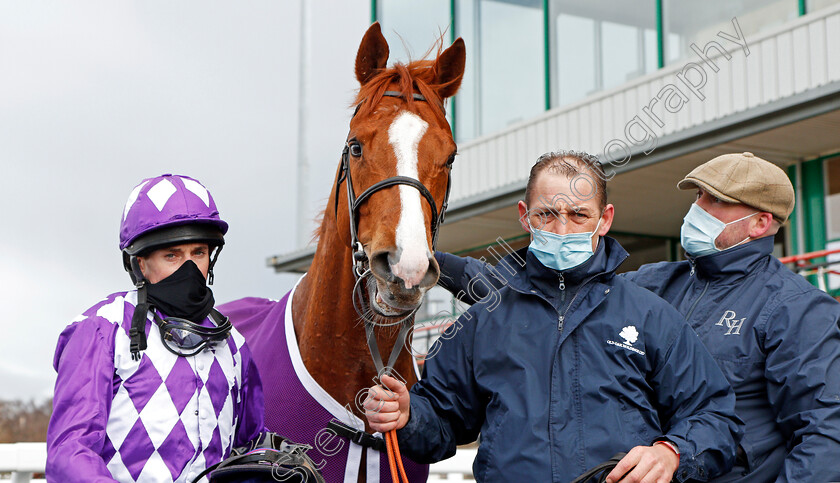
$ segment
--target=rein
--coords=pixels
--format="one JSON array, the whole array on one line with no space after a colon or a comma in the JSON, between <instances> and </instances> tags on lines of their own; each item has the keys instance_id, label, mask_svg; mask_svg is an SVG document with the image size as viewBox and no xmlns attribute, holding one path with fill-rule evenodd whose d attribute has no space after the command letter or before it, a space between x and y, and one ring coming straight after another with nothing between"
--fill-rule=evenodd
<instances>
[{"instance_id":1,"label":"rein","mask_svg":"<svg viewBox=\"0 0 840 483\"><path fill-rule=\"evenodd\" d=\"M417 179L404 176L396 176L384 179L368 187L357 198L353 187L349 159L353 145L359 145L354 139L348 139L342 151L340 170L336 183L335 198L335 215L337 220L339 188L342 182L346 182L350 228L350 245L353 252L353 261L352 270L355 280L352 297L354 307L363 320L367 342L378 376L389 373L393 368L404 344L411 326L407 321L412 320L413 311L399 321L388 325L401 324L397 339L388 357L387 366L383 363L374 332L375 323L369 320L364 314L364 289L361 283L367 276L372 275L371 270L365 267L368 258L361 243L358 239L358 212L362 204L376 192L393 186L406 185L417 189L430 206L432 214L431 219L432 249L435 249L440 225L443 223L451 187L451 170L454 156L447 161L447 183L444 199L439 212L433 196L427 187ZM408 482L402 462L395 429L385 433L385 443L393 482L403 481ZM394 91L386 91L382 96L404 98L402 93ZM428 102L422 94L412 93L413 100ZM365 440L361 435L354 435L354 439ZM362 104L358 104L354 117ZM357 292L359 300L358 306L356 298Z\"/></svg>"}]
</instances>

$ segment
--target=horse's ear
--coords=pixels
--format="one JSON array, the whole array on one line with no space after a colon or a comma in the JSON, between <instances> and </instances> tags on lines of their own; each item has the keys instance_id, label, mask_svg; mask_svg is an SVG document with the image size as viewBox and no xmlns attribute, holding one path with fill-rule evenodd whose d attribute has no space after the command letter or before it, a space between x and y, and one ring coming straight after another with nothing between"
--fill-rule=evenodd
<instances>
[{"instance_id":1,"label":"horse's ear","mask_svg":"<svg viewBox=\"0 0 840 483\"><path fill-rule=\"evenodd\" d=\"M436 59L434 68L436 73L436 83L439 87L438 92L441 98L447 98L452 96L458 91L463 77L465 66L465 45L463 39L460 37Z\"/></svg>"},{"instance_id":2,"label":"horse's ear","mask_svg":"<svg viewBox=\"0 0 840 483\"><path fill-rule=\"evenodd\" d=\"M363 85L369 81L376 73L387 66L387 62L389 55L389 48L386 40L381 32L381 28L378 22L374 22L368 29L363 38L359 47L355 63L355 72L357 80Z\"/></svg>"}]
</instances>

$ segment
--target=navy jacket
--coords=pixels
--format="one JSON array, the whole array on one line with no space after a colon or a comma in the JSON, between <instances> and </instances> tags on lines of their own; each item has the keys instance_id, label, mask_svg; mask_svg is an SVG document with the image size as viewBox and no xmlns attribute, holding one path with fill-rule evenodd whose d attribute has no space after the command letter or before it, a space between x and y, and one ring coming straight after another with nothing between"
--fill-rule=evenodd
<instances>
[{"instance_id":1,"label":"navy jacket","mask_svg":"<svg viewBox=\"0 0 840 483\"><path fill-rule=\"evenodd\" d=\"M772 255L773 237L767 237L721 252L687 261L645 265L637 272L627 274L628 279L656 293L672 304L688 321L709 350L734 388L737 397L736 412L746 425L738 467L722 481L756 481L817 482L840 481L840 304L785 267Z\"/></svg>"},{"instance_id":2,"label":"navy jacket","mask_svg":"<svg viewBox=\"0 0 840 483\"><path fill-rule=\"evenodd\" d=\"M504 259L514 274L498 275L507 285L469 309L443 336L439 349L426 361L424 378L412 387L410 421L397 433L402 450L418 462L434 462L454 455L456 445L473 441L481 433L480 448L473 468L477 481L505 482L515 480L566 482L618 453L663 437L676 443L682 452L677 479L704 478L727 471L732 466L741 426L734 414L734 393L694 332L671 306L649 292L613 274L627 254L615 240L602 237L595 255L583 265L561 273L544 267L525 249Z\"/></svg>"}]
</instances>

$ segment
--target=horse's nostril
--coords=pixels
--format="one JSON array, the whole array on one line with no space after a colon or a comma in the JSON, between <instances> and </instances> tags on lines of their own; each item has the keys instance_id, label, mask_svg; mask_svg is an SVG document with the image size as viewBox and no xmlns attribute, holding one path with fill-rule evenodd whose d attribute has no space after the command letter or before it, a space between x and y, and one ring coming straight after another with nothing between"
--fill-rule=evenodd
<instances>
[{"instance_id":1,"label":"horse's nostril","mask_svg":"<svg viewBox=\"0 0 840 483\"><path fill-rule=\"evenodd\" d=\"M373 274L377 277L388 282L396 282L396 276L392 273L389 260L390 252L388 251L381 251L372 255L370 262L370 268Z\"/></svg>"},{"instance_id":2,"label":"horse's nostril","mask_svg":"<svg viewBox=\"0 0 840 483\"><path fill-rule=\"evenodd\" d=\"M440 275L440 271L439 266L433 255L429 259L429 264L428 269L424 276L420 285L425 288L431 287L435 285L438 281Z\"/></svg>"}]
</instances>

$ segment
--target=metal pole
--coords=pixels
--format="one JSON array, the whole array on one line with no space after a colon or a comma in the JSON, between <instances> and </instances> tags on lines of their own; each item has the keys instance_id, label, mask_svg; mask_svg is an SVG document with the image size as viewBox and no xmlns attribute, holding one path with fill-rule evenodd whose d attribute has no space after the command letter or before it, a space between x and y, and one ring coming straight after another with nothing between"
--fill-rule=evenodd
<instances>
[{"instance_id":1,"label":"metal pole","mask_svg":"<svg viewBox=\"0 0 840 483\"><path fill-rule=\"evenodd\" d=\"M307 111L308 103L307 88L309 84L310 72L308 58L310 54L310 17L309 12L311 1L301 0L300 5L300 32L299 73L298 138L297 154L298 164L297 195L297 247L304 247L309 241L309 223L312 218L309 212L309 181L310 165L308 157L307 140Z\"/></svg>"}]
</instances>

